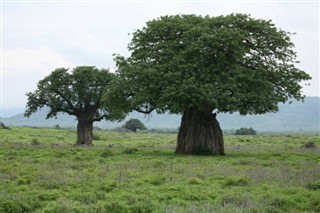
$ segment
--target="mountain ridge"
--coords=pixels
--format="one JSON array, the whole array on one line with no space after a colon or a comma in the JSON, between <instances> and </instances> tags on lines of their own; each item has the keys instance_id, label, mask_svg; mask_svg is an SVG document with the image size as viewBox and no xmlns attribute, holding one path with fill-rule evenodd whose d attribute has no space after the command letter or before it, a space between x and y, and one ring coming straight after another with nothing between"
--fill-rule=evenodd
<instances>
[{"instance_id":1,"label":"mountain ridge","mask_svg":"<svg viewBox=\"0 0 320 213\"><path fill-rule=\"evenodd\" d=\"M293 101L293 104L279 104L279 111L275 113L268 113L260 115L250 115L242 116L237 113L230 114L220 113L216 116L223 130L228 130L237 129L241 127L251 127L259 131L320 131L320 97L307 97L304 102ZM1 118L0 120L9 126L25 126L48 127L53 127L57 125L61 127L68 127L75 128L77 124L76 118L65 114L58 114L57 119L45 119L47 111L47 109L43 109L31 115L30 118L25 118L22 113L6 118ZM146 116L140 113L133 112L128 115L124 121L120 122L113 122L107 121L95 122L94 126L106 129L113 129L122 126L127 119L136 118L140 120L150 129L176 129L180 126L181 115L175 115L167 113L161 114L152 113Z\"/></svg>"}]
</instances>

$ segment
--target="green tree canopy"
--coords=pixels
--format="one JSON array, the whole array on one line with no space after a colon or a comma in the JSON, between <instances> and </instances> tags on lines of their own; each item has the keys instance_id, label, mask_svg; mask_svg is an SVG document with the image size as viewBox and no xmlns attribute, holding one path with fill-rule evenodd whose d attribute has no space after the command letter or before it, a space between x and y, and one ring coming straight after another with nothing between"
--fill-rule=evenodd
<instances>
[{"instance_id":1,"label":"green tree canopy","mask_svg":"<svg viewBox=\"0 0 320 213\"><path fill-rule=\"evenodd\" d=\"M138 119L131 119L127 121L123 126L123 128L129 129L130 130L134 132L136 132L139 128L139 130L143 130L147 129L143 123Z\"/></svg>"},{"instance_id":2,"label":"green tree canopy","mask_svg":"<svg viewBox=\"0 0 320 213\"><path fill-rule=\"evenodd\" d=\"M241 127L243 128L238 129L235 131L235 135L256 135L256 131L252 128L247 128Z\"/></svg>"},{"instance_id":3,"label":"green tree canopy","mask_svg":"<svg viewBox=\"0 0 320 213\"><path fill-rule=\"evenodd\" d=\"M25 114L28 117L39 109L45 106L49 107L47 118L55 117L58 112L66 113L77 117L78 121L78 144L91 144L92 140L92 126L93 122L103 120L101 119L114 120L124 119L124 115L118 111L109 110L102 105L102 101L101 99L103 92L109 88L111 83L114 78L114 74L105 69L100 70L91 66L81 66L74 68L70 73L68 69L62 68L58 68L42 80L40 80L35 91L27 93L28 99Z\"/></svg>"},{"instance_id":4,"label":"green tree canopy","mask_svg":"<svg viewBox=\"0 0 320 213\"><path fill-rule=\"evenodd\" d=\"M295 66L297 62L294 46L290 39L291 34L279 29L270 21L252 18L248 15L240 14L231 14L231 15L215 17L190 15L165 16L155 20L149 21L145 27L134 32L132 40L128 47L132 54L128 57L116 56L115 60L118 68L117 73L119 77L118 81L112 92L106 95L106 100L111 99L122 109L129 111L134 109L138 111L148 113L154 110L160 112L183 113L182 123L178 139L178 145L180 136L186 138L192 138L193 145L179 153L190 153L198 143L204 146L212 143L214 137L199 139L194 135L190 137L181 133L188 131L195 134L208 135L215 122L216 129L220 126L213 120L204 134L200 129L191 132L191 127L201 125L203 119L207 116L212 115L212 111L221 112L239 112L243 115L250 114L259 114L278 110L278 102L285 102L290 98L303 99L300 82L310 79L309 75ZM202 119L192 119L196 116L204 117ZM222 137L215 140L222 141ZM183 126L184 121L189 123ZM210 144L210 149L214 150Z\"/></svg>"},{"instance_id":5,"label":"green tree canopy","mask_svg":"<svg viewBox=\"0 0 320 213\"><path fill-rule=\"evenodd\" d=\"M148 22L146 27L133 33L133 38L129 46L131 57L116 56L116 61L118 68L118 72L123 82L119 89L123 91L129 101L131 107L148 111L154 108L160 112L167 111L174 113L181 113L189 107L216 109L221 112L234 112L238 111L242 114L259 114L278 110L277 103L286 101L290 98L302 99L300 80L310 80L309 75L294 66L297 62L296 55L293 49L294 45L290 40L290 33L276 28L272 22L258 19L254 19L247 15L239 14L215 17L188 15L166 16Z\"/></svg>"}]
</instances>

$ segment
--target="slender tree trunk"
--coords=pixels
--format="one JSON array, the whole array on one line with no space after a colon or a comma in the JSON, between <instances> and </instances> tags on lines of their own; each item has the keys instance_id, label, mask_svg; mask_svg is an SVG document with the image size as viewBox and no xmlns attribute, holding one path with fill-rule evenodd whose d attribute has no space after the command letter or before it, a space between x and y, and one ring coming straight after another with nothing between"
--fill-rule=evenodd
<instances>
[{"instance_id":1,"label":"slender tree trunk","mask_svg":"<svg viewBox=\"0 0 320 213\"><path fill-rule=\"evenodd\" d=\"M77 134L77 145L92 145L92 137L93 123L92 119L88 119L85 115L80 115L82 116L78 116Z\"/></svg>"},{"instance_id":2,"label":"slender tree trunk","mask_svg":"<svg viewBox=\"0 0 320 213\"><path fill-rule=\"evenodd\" d=\"M197 154L202 155L217 154L224 155L224 144L222 131L218 122L216 119L216 114L212 114L212 111L207 112L203 112L198 110L194 108L190 108L185 110L183 114L179 131L175 153L180 154Z\"/></svg>"}]
</instances>

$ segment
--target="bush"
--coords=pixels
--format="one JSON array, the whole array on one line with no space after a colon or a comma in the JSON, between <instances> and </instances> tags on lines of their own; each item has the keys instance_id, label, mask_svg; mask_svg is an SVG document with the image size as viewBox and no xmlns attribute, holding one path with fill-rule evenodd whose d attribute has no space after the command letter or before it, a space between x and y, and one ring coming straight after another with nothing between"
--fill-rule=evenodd
<instances>
[{"instance_id":1,"label":"bush","mask_svg":"<svg viewBox=\"0 0 320 213\"><path fill-rule=\"evenodd\" d=\"M30 206L27 204L23 202L18 200L8 199L0 199L0 212L13 213L22 212L26 212L30 211Z\"/></svg>"},{"instance_id":2,"label":"bush","mask_svg":"<svg viewBox=\"0 0 320 213\"><path fill-rule=\"evenodd\" d=\"M105 182L100 188L101 190L106 192L110 192L117 188L117 183L113 181L109 182Z\"/></svg>"},{"instance_id":3,"label":"bush","mask_svg":"<svg viewBox=\"0 0 320 213\"><path fill-rule=\"evenodd\" d=\"M113 156L113 155L112 151L107 149L108 150L103 151L100 156L104 158L108 157Z\"/></svg>"},{"instance_id":4,"label":"bush","mask_svg":"<svg viewBox=\"0 0 320 213\"><path fill-rule=\"evenodd\" d=\"M66 198L62 198L62 197L58 199L59 200L49 202L46 207L41 211L44 213L52 213L69 212L83 212L81 204L78 202L73 201Z\"/></svg>"},{"instance_id":5,"label":"bush","mask_svg":"<svg viewBox=\"0 0 320 213\"><path fill-rule=\"evenodd\" d=\"M232 186L245 186L249 185L249 181L248 178L244 177L229 177L231 178L227 178L224 182L223 184L225 187Z\"/></svg>"},{"instance_id":6,"label":"bush","mask_svg":"<svg viewBox=\"0 0 320 213\"><path fill-rule=\"evenodd\" d=\"M33 139L32 140L31 145L37 146L35 145L40 145L40 141L36 138L35 138Z\"/></svg>"},{"instance_id":7,"label":"bush","mask_svg":"<svg viewBox=\"0 0 320 213\"><path fill-rule=\"evenodd\" d=\"M153 211L154 207L152 201L146 196L137 196L135 197L130 197L128 202L130 210L129 211L129 212L144 213L150 213L155 211Z\"/></svg>"},{"instance_id":8,"label":"bush","mask_svg":"<svg viewBox=\"0 0 320 213\"><path fill-rule=\"evenodd\" d=\"M308 141L310 142L307 142L300 147L304 148L316 148L316 146L314 142L312 141Z\"/></svg>"},{"instance_id":9,"label":"bush","mask_svg":"<svg viewBox=\"0 0 320 213\"><path fill-rule=\"evenodd\" d=\"M250 203L252 202L251 198L240 194L234 193L236 194L230 194L222 195L220 202L219 203L223 210L225 208L230 209L234 209L231 207L235 207L235 209L243 209L248 208L250 207Z\"/></svg>"},{"instance_id":10,"label":"bush","mask_svg":"<svg viewBox=\"0 0 320 213\"><path fill-rule=\"evenodd\" d=\"M105 211L106 212L121 213L125 212L129 212L129 210L127 206L119 201L112 201L107 203L106 203L104 207Z\"/></svg>"},{"instance_id":11,"label":"bush","mask_svg":"<svg viewBox=\"0 0 320 213\"><path fill-rule=\"evenodd\" d=\"M128 129L134 132L138 131L137 130L137 129L142 130L148 129L145 126L140 120L136 119L131 119L129 120L124 124L123 128L124 128Z\"/></svg>"},{"instance_id":12,"label":"bush","mask_svg":"<svg viewBox=\"0 0 320 213\"><path fill-rule=\"evenodd\" d=\"M3 122L0 122L0 128L5 129L10 129L10 128L6 126Z\"/></svg>"},{"instance_id":13,"label":"bush","mask_svg":"<svg viewBox=\"0 0 320 213\"><path fill-rule=\"evenodd\" d=\"M86 193L81 193L80 197L79 195L79 200L81 204L89 205L95 203L97 199L96 194L95 194L92 192L84 192Z\"/></svg>"},{"instance_id":14,"label":"bush","mask_svg":"<svg viewBox=\"0 0 320 213\"><path fill-rule=\"evenodd\" d=\"M194 178L189 178L187 181L188 184L193 185L198 185L202 183L200 179L193 177Z\"/></svg>"},{"instance_id":15,"label":"bush","mask_svg":"<svg viewBox=\"0 0 320 213\"><path fill-rule=\"evenodd\" d=\"M133 154L139 150L136 148L126 148L123 152L123 153L128 154Z\"/></svg>"},{"instance_id":16,"label":"bush","mask_svg":"<svg viewBox=\"0 0 320 213\"><path fill-rule=\"evenodd\" d=\"M38 196L38 199L41 201L53 201L57 199L60 195L58 190L47 190L49 191L45 191L41 192Z\"/></svg>"},{"instance_id":17,"label":"bush","mask_svg":"<svg viewBox=\"0 0 320 213\"><path fill-rule=\"evenodd\" d=\"M320 190L320 180L317 181L312 183L307 184L306 187L310 190Z\"/></svg>"},{"instance_id":18,"label":"bush","mask_svg":"<svg viewBox=\"0 0 320 213\"><path fill-rule=\"evenodd\" d=\"M241 129L237 129L235 132L235 135L256 135L256 131L252 128L239 128Z\"/></svg>"}]
</instances>

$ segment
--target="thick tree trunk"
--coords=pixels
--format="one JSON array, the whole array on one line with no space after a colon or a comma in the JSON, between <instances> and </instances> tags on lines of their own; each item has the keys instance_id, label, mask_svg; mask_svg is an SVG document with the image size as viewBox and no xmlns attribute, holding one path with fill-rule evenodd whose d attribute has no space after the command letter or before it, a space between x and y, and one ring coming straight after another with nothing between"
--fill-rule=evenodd
<instances>
[{"instance_id":1,"label":"thick tree trunk","mask_svg":"<svg viewBox=\"0 0 320 213\"><path fill-rule=\"evenodd\" d=\"M78 117L77 134L77 145L92 145L92 136L93 124L93 120L91 119L89 119L85 116L80 116Z\"/></svg>"},{"instance_id":2,"label":"thick tree trunk","mask_svg":"<svg viewBox=\"0 0 320 213\"><path fill-rule=\"evenodd\" d=\"M222 131L216 118L216 114L212 114L212 111L204 112L200 111L194 108L190 108L185 110L183 114L179 131L175 153L180 154L193 154L204 155L217 154L224 155L224 144Z\"/></svg>"}]
</instances>

